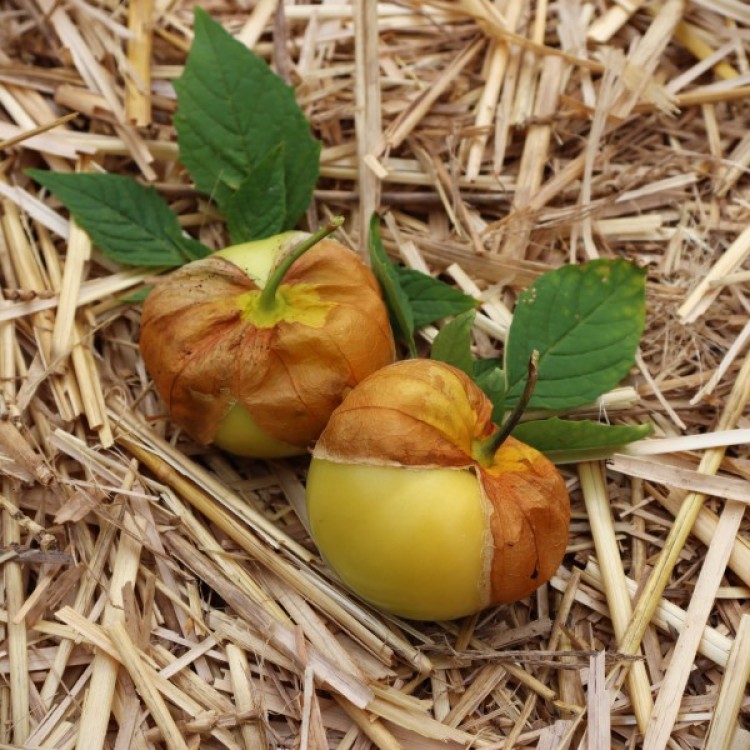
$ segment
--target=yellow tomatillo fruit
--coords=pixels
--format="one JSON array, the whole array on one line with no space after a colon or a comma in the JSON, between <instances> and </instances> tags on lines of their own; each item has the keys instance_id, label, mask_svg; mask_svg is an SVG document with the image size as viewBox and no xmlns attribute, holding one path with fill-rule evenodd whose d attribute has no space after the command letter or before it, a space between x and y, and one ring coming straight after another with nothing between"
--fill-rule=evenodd
<instances>
[{"instance_id":1,"label":"yellow tomatillo fruit","mask_svg":"<svg viewBox=\"0 0 750 750\"><path fill-rule=\"evenodd\" d=\"M179 268L160 281L146 299L143 310L140 343L143 360L172 418L200 443L213 443L236 454L259 457L278 457L304 453L322 431L330 415L349 390L369 374L393 361L395 349L386 309L373 274L355 253L336 241L321 238L334 229L334 224L312 236L299 232L289 232L263 240L236 245Z\"/></svg>"},{"instance_id":2,"label":"yellow tomatillo fruit","mask_svg":"<svg viewBox=\"0 0 750 750\"><path fill-rule=\"evenodd\" d=\"M491 422L492 405L484 394L464 373L444 363L428 360L407 360L383 368L360 383L336 409L316 445L307 480L307 506L312 536L323 558L354 592L382 610L410 619L451 619L477 612L485 607L526 597L555 573L567 547L570 511L566 484L553 464L537 450L510 437L487 453L497 429Z\"/></svg>"}]
</instances>

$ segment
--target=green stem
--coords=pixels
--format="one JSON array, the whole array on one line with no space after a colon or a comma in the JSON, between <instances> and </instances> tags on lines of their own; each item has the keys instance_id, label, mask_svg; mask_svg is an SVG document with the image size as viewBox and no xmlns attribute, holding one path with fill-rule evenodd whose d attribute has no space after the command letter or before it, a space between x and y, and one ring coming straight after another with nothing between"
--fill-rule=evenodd
<instances>
[{"instance_id":1,"label":"green stem","mask_svg":"<svg viewBox=\"0 0 750 750\"><path fill-rule=\"evenodd\" d=\"M523 393L511 414L498 430L485 439L476 441L472 447L472 454L479 463L486 466L491 465L496 452L509 436L520 420L534 391L538 375L538 360L539 354L537 350L533 350L529 361L527 381Z\"/></svg>"},{"instance_id":2,"label":"green stem","mask_svg":"<svg viewBox=\"0 0 750 750\"><path fill-rule=\"evenodd\" d=\"M260 295L258 302L258 308L266 311L273 310L276 305L276 296L278 289L290 267L306 252L342 225L344 221L342 215L334 218L324 227L294 247L271 273Z\"/></svg>"}]
</instances>

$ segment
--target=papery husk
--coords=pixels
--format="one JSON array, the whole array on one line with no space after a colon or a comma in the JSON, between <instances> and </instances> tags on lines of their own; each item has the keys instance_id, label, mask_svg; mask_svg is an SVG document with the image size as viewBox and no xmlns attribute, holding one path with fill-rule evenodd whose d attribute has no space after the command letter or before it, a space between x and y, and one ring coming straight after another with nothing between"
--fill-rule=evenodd
<instances>
[{"instance_id":1,"label":"papery husk","mask_svg":"<svg viewBox=\"0 0 750 750\"><path fill-rule=\"evenodd\" d=\"M493 550L489 556L490 604L514 601L525 597L550 578L560 565L567 545L570 514L569 496L564 480L554 465L539 451L511 437L507 438L496 451L491 465L483 464L471 454L476 442L487 437L497 429L491 422L492 405L483 392L462 372L444 363L428 360L409 360L394 364L371 375L352 392L334 413L314 449L313 458L348 464L360 463L421 469L438 467L467 468L476 473L484 498Z\"/></svg>"},{"instance_id":2,"label":"papery husk","mask_svg":"<svg viewBox=\"0 0 750 750\"><path fill-rule=\"evenodd\" d=\"M146 366L173 420L204 445L212 441L223 418L236 403L243 405L258 426L269 435L292 445L306 447L318 437L330 415L350 389L374 371L393 361L395 349L386 311L375 277L354 253L333 240L323 240L295 262L286 275L278 293L283 294L290 289L305 290L309 311L287 315L270 327L253 323L246 313L248 294L260 291L258 285L231 261L215 255L183 266L160 281L144 303L140 344Z\"/></svg>"},{"instance_id":3,"label":"papery husk","mask_svg":"<svg viewBox=\"0 0 750 750\"><path fill-rule=\"evenodd\" d=\"M476 463L470 454L473 442L487 437L493 430L491 422L492 405L481 390L460 370L434 360L403 360L370 375L356 390L352 391L331 416L328 426L315 446L314 456L332 461L418 467L467 467Z\"/></svg>"},{"instance_id":4,"label":"papery husk","mask_svg":"<svg viewBox=\"0 0 750 750\"><path fill-rule=\"evenodd\" d=\"M482 489L492 508L490 523L494 547L490 575L492 603L512 602L524 598L554 575L562 561L568 542L570 514L569 496L564 480L554 465L539 451L509 436L495 454L493 466L489 468L479 467L478 474Z\"/></svg>"}]
</instances>

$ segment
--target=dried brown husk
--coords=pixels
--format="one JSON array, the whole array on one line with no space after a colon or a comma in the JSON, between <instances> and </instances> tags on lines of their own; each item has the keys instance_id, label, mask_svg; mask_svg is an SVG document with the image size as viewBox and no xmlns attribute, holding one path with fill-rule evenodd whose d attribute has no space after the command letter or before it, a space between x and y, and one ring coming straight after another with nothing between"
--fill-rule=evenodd
<instances>
[{"instance_id":1,"label":"dried brown husk","mask_svg":"<svg viewBox=\"0 0 750 750\"><path fill-rule=\"evenodd\" d=\"M375 278L356 255L335 241L325 239L296 261L286 275L279 291L282 296L291 289L304 289L314 305L315 312L287 311L274 325L255 324L246 313L248 293L257 293L260 287L229 259L213 256L191 263L166 276L149 295L144 305L140 345L145 364L173 420L204 445L212 441L224 416L237 402L245 407L257 425L270 437L304 448L318 437L330 415L349 390L369 374L394 360L395 351L386 311Z\"/></svg>"},{"instance_id":2,"label":"dried brown husk","mask_svg":"<svg viewBox=\"0 0 750 750\"><path fill-rule=\"evenodd\" d=\"M487 469L480 467L478 473L483 490L493 509L490 519L494 549L491 571L491 595L493 603L516 601L525 597L554 575L562 561L568 543L570 515L569 497L564 480L554 465L539 451L509 436L495 454L493 466Z\"/></svg>"},{"instance_id":3,"label":"dried brown husk","mask_svg":"<svg viewBox=\"0 0 750 750\"><path fill-rule=\"evenodd\" d=\"M353 391L333 414L314 451L315 457L341 462L420 467L467 467L474 463L471 454L472 443L489 435L493 428L490 421L492 406L486 397L463 372L434 360L404 360L375 373Z\"/></svg>"},{"instance_id":4,"label":"dried brown husk","mask_svg":"<svg viewBox=\"0 0 750 750\"><path fill-rule=\"evenodd\" d=\"M351 393L334 413L315 447L314 457L336 462L401 466L415 468L447 467L472 469L476 474L487 502L493 550L490 575L491 603L510 602L525 597L554 574L561 562L567 545L570 515L569 497L564 480L554 465L539 451L511 437L507 438L495 453L491 465L484 465L473 455L476 442L485 439L497 429L491 422L492 405L483 392L462 372L446 364L430 360L410 360L396 363L371 375Z\"/></svg>"}]
</instances>

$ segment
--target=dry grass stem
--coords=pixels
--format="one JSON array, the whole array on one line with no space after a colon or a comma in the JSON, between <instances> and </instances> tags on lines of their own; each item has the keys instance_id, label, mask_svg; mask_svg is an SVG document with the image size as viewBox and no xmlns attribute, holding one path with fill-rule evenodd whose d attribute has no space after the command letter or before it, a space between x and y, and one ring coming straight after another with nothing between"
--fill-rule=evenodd
<instances>
[{"instance_id":1,"label":"dry grass stem","mask_svg":"<svg viewBox=\"0 0 750 750\"><path fill-rule=\"evenodd\" d=\"M677 642L647 729L644 738L644 748L651 750L662 747L667 743L679 711L681 698L697 651L699 641L727 563L731 547L728 542L736 536L746 508L739 503L731 502L726 505L717 527L717 543L710 546L686 615L686 625Z\"/></svg>"},{"instance_id":2,"label":"dry grass stem","mask_svg":"<svg viewBox=\"0 0 750 750\"><path fill-rule=\"evenodd\" d=\"M744 614L741 618L721 686L714 715L710 724L705 746L706 750L718 750L732 746L732 739L738 728L737 720L744 692L750 676L750 647L747 640L750 635L750 615Z\"/></svg>"},{"instance_id":3,"label":"dry grass stem","mask_svg":"<svg viewBox=\"0 0 750 750\"><path fill-rule=\"evenodd\" d=\"M632 606L618 549L613 521L610 513L606 487L601 466L593 461L578 464L578 470L584 501L591 526L591 530L603 579L613 626L618 640L623 639L632 611ZM648 677L644 662L638 661L631 666L628 673L628 682L630 698L639 728L644 731L653 707ZM602 708L596 701L594 705L600 714ZM610 715L607 709L604 715ZM604 692L604 685L599 688Z\"/></svg>"},{"instance_id":4,"label":"dry grass stem","mask_svg":"<svg viewBox=\"0 0 750 750\"><path fill-rule=\"evenodd\" d=\"M131 68L126 80L125 114L128 121L137 126L148 126L152 120L152 110L151 89L152 75L151 71L153 0L137 0L129 5L128 23L131 36L127 47L128 61Z\"/></svg>"},{"instance_id":5,"label":"dry grass stem","mask_svg":"<svg viewBox=\"0 0 750 750\"><path fill-rule=\"evenodd\" d=\"M359 243L363 256L371 216L378 208L380 201L380 181L388 173L379 174L377 170L377 159L382 149L381 92L379 77L378 30L378 13L377 4L363 0L354 0L355 42L355 107L355 125L359 136L357 140L357 154L359 162L358 184L359 196ZM376 167L371 166L374 160Z\"/></svg>"}]
</instances>

